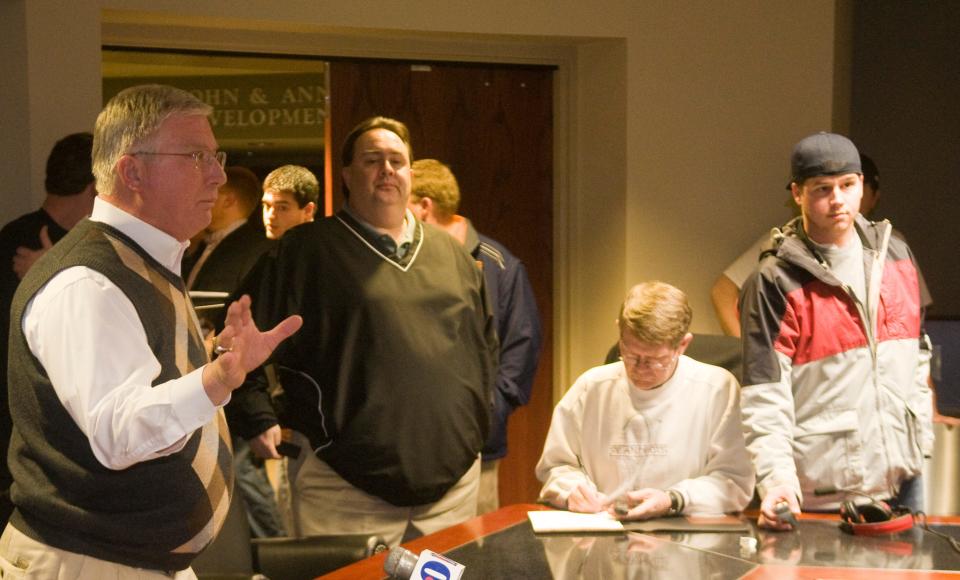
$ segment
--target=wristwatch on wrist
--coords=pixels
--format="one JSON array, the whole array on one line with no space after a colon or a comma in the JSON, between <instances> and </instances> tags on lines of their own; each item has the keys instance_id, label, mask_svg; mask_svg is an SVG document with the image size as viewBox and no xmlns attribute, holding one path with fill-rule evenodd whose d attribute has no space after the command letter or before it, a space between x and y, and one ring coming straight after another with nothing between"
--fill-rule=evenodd
<instances>
[{"instance_id":1,"label":"wristwatch on wrist","mask_svg":"<svg viewBox=\"0 0 960 580\"><path fill-rule=\"evenodd\" d=\"M685 506L685 501L681 493L673 489L668 489L666 492L670 499L670 506L667 512L667 516L676 516L680 514Z\"/></svg>"}]
</instances>

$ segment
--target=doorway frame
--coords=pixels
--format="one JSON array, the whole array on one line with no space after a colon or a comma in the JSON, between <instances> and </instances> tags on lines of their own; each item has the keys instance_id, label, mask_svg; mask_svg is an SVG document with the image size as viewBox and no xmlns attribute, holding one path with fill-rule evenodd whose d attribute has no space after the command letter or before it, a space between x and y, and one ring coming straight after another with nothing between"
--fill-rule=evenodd
<instances>
[{"instance_id":1,"label":"doorway frame","mask_svg":"<svg viewBox=\"0 0 960 580\"><path fill-rule=\"evenodd\" d=\"M381 30L359 31L261 22L217 19L180 19L139 11L107 10L102 11L101 45L254 54L341 58L382 59L548 65L556 67L554 87L553 242L553 313L554 326L552 379L554 405L581 371L603 361L594 361L595 322L617 306L608 299L620 300L625 286L625 222L605 223L601 233L590 221L595 212L575 192L581 184L598 189L598 202L612 204L618 213L626 214L626 169L615 160L584 158L580 149L594 143L610 141L610 134L583 137L591 125L615 122L617 140L622 139L624 157L626 140L626 50L624 38L525 37L521 36L385 31ZM604 248L608 265L598 283L592 250ZM597 103L595 98L607 95L607 86L613 89L610 103Z\"/></svg>"}]
</instances>

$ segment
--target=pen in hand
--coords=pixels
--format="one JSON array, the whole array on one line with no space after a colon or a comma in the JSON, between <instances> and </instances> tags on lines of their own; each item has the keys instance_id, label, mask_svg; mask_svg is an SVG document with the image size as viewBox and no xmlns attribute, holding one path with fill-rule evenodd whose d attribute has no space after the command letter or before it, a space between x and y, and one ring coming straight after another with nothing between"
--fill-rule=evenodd
<instances>
[{"instance_id":1,"label":"pen in hand","mask_svg":"<svg viewBox=\"0 0 960 580\"><path fill-rule=\"evenodd\" d=\"M628 515L630 507L626 500L620 499L614 502L614 514L618 517L622 517ZM638 505L642 504L644 500L640 500L637 504Z\"/></svg>"},{"instance_id":2,"label":"pen in hand","mask_svg":"<svg viewBox=\"0 0 960 580\"><path fill-rule=\"evenodd\" d=\"M633 482L630 478L621 482L611 493L607 495L602 505L605 509L613 505L614 514L618 516L625 516L629 511L630 507L625 496L628 491L633 487Z\"/></svg>"}]
</instances>

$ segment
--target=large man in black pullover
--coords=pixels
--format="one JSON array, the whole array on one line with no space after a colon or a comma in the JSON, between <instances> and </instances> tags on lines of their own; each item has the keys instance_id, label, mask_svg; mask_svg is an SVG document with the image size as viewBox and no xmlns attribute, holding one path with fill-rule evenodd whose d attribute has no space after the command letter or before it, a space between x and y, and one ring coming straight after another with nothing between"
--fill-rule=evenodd
<instances>
[{"instance_id":1,"label":"large man in black pullover","mask_svg":"<svg viewBox=\"0 0 960 580\"><path fill-rule=\"evenodd\" d=\"M376 533L392 544L461 522L475 515L480 465L478 456L488 433L497 346L492 317L485 302L482 271L459 243L445 232L417 221L407 207L411 183L409 134L403 123L377 116L358 125L347 138L343 150L343 179L347 205L336 216L290 229L256 274L259 278L253 298L255 317L262 326L292 313L302 313L305 327L298 337L275 354L284 393L282 409L277 415L265 388L241 388L229 410L241 435L251 438L252 448L267 457L275 457L282 426L291 428L304 451L289 465L295 534Z\"/></svg>"}]
</instances>

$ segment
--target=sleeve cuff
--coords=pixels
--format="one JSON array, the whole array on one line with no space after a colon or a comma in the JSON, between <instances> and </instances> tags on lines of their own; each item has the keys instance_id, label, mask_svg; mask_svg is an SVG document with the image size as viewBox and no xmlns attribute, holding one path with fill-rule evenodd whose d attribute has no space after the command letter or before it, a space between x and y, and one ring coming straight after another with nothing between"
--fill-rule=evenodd
<instances>
[{"instance_id":1,"label":"sleeve cuff","mask_svg":"<svg viewBox=\"0 0 960 580\"><path fill-rule=\"evenodd\" d=\"M229 395L221 406L214 405L210 400L202 384L203 366L176 380L171 385L171 403L174 415L180 423L184 431L189 433L209 422L214 416L219 408L231 401Z\"/></svg>"}]
</instances>

